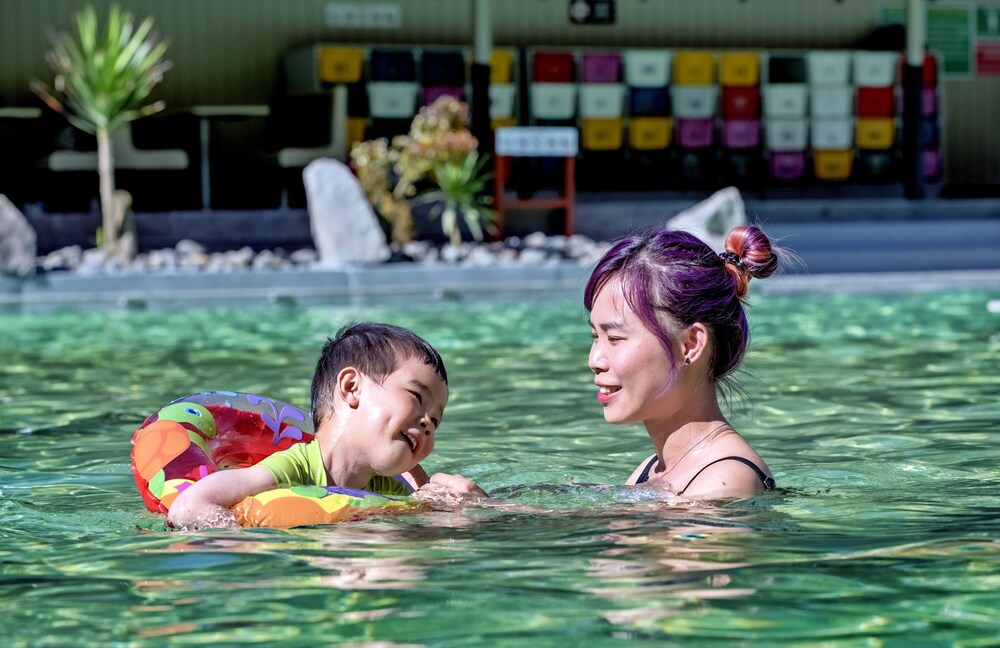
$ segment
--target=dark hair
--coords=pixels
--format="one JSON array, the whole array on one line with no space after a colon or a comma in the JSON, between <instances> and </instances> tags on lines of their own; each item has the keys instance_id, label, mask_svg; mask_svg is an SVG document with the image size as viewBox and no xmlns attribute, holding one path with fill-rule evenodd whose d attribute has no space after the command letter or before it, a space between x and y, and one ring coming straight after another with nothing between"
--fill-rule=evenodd
<instances>
[{"instance_id":1,"label":"dark hair","mask_svg":"<svg viewBox=\"0 0 1000 648\"><path fill-rule=\"evenodd\" d=\"M744 226L733 229L727 237L725 245L727 252L719 255L700 239L684 231L657 228L625 237L608 250L596 266L585 288L584 305L590 311L597 293L612 279L620 278L627 305L635 312L644 326L656 336L671 362L675 365L669 330L657 315L663 314L675 325L686 327L700 321L711 331L713 355L710 361L712 379L717 382L736 369L745 354L749 339L749 330L743 304L750 278L770 276L777 269L777 258L767 236L757 226ZM671 375L667 388L673 383L675 376Z\"/></svg>"},{"instance_id":2,"label":"dark hair","mask_svg":"<svg viewBox=\"0 0 1000 648\"><path fill-rule=\"evenodd\" d=\"M408 329L384 323L365 322L347 325L341 328L334 337L328 338L324 346L313 377L311 391L314 426L318 429L322 421L333 411L332 396L337 376L343 368L351 366L377 381L382 381L397 369L405 361L416 358L431 366L444 382L448 381L444 363L439 353L425 340Z\"/></svg>"}]
</instances>

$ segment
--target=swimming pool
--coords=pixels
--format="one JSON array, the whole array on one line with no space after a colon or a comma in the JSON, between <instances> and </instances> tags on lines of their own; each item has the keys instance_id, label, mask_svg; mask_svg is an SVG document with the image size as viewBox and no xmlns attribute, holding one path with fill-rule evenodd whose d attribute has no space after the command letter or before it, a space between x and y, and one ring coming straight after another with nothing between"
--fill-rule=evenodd
<instances>
[{"instance_id":1,"label":"swimming pool","mask_svg":"<svg viewBox=\"0 0 1000 648\"><path fill-rule=\"evenodd\" d=\"M605 425L585 363L590 339L585 313L577 300L444 304L420 307L270 308L173 313L125 311L0 317L0 615L4 645L395 644L474 646L607 645L627 641L648 645L994 644L1000 641L1000 480L995 443L1000 422L1000 315L985 308L998 292L952 292L891 295L757 295L750 315L755 337L742 384L754 401L737 404L733 420L774 469L781 491L729 507L692 509L654 503L642 490L617 487L650 449L642 428ZM383 319L415 329L436 344L448 364L453 394L428 469L463 472L497 496L498 506L379 519L330 527L174 533L143 508L128 467L130 433L145 416L178 395L206 389L251 390L305 406L312 367L324 337L347 320Z\"/></svg>"}]
</instances>

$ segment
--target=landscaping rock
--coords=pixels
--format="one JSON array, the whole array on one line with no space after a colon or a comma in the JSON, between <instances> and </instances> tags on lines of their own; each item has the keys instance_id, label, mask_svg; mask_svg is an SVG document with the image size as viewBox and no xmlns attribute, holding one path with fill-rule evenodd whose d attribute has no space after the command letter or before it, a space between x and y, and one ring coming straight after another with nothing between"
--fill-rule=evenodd
<instances>
[{"instance_id":1,"label":"landscaping rock","mask_svg":"<svg viewBox=\"0 0 1000 648\"><path fill-rule=\"evenodd\" d=\"M37 241L35 231L24 216L5 195L0 194L0 273L7 273L19 276L27 276L33 274L36 269L36 245Z\"/></svg>"},{"instance_id":2,"label":"landscaping rock","mask_svg":"<svg viewBox=\"0 0 1000 648\"><path fill-rule=\"evenodd\" d=\"M347 166L337 160L324 158L312 162L302 170L313 240L319 255L319 265L325 267L338 267L355 263L379 263L390 259L391 252L377 218L360 184Z\"/></svg>"}]
</instances>

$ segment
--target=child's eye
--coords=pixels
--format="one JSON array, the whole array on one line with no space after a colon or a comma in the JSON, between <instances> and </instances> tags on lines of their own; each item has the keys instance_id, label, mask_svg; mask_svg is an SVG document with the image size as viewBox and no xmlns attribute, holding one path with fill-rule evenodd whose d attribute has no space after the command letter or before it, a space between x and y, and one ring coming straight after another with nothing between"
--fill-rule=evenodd
<instances>
[{"instance_id":1,"label":"child's eye","mask_svg":"<svg viewBox=\"0 0 1000 648\"><path fill-rule=\"evenodd\" d=\"M431 418L431 421L434 426L435 430L438 426L439 428L439 420L435 418Z\"/></svg>"},{"instance_id":2,"label":"child's eye","mask_svg":"<svg viewBox=\"0 0 1000 648\"><path fill-rule=\"evenodd\" d=\"M415 391L411 391L410 393L415 397L418 402L418 403L422 404L422 396L419 392Z\"/></svg>"}]
</instances>

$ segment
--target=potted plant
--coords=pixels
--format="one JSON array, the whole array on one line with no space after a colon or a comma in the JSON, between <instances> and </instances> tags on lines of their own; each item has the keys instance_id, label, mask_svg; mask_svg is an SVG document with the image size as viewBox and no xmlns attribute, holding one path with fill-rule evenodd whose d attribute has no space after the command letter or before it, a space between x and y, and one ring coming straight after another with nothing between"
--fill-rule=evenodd
<instances>
[{"instance_id":1,"label":"potted plant","mask_svg":"<svg viewBox=\"0 0 1000 648\"><path fill-rule=\"evenodd\" d=\"M356 144L351 150L351 161L360 183L372 205L388 226L390 238L395 242L411 241L415 233L413 207L430 204L429 216L440 219L442 231L454 245L462 239L462 222L476 240L482 240L485 231L494 232L495 213L489 206L491 199L485 192L489 174L484 170L488 158L478 153L478 142L468 129L468 105L446 94L420 110L413 120L408 134L393 138L391 143L384 139L370 140Z\"/></svg>"}]
</instances>

